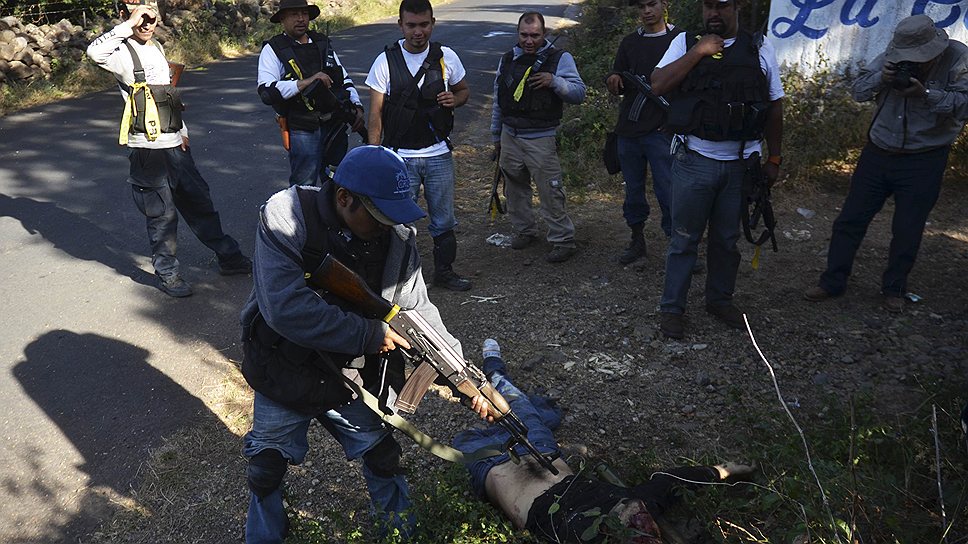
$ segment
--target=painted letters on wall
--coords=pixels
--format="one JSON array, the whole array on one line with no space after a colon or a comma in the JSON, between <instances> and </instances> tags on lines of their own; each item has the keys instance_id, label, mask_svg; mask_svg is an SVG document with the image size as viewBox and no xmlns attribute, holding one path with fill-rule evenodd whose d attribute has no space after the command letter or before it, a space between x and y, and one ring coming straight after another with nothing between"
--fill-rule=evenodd
<instances>
[{"instance_id":1,"label":"painted letters on wall","mask_svg":"<svg viewBox=\"0 0 968 544\"><path fill-rule=\"evenodd\" d=\"M836 69L852 68L872 59L884 51L890 41L895 27L901 19L914 14L927 14L954 39L968 43L968 0L772 0L770 17L767 35L776 47L779 62L804 73L813 73L825 63Z\"/></svg>"}]
</instances>

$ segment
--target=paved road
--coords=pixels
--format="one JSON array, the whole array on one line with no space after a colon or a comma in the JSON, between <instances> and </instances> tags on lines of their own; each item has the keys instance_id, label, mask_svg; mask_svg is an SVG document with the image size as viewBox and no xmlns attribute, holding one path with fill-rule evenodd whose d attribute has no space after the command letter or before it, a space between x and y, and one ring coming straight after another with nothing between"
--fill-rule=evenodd
<instances>
[{"instance_id":1,"label":"paved road","mask_svg":"<svg viewBox=\"0 0 968 544\"><path fill-rule=\"evenodd\" d=\"M214 257L183 227L179 252L183 274L195 287L194 297L174 301L154 289L143 220L131 201L124 177L128 166L124 150L115 145L121 102L112 90L11 115L0 119L0 415L0 542L75 542L112 511L112 501L130 494L149 449L178 428L210 414L208 393L239 355L237 313L251 285L248 277L221 278L216 272ZM257 57L251 56L188 72L182 78L195 158L210 185L225 228L250 253L259 205L274 192L285 187L289 169L269 109L262 105L254 92ZM496 59L513 41L514 22L523 10L541 10L553 27L568 5L561 0L528 6L500 0L486 3L461 0L438 9L434 38L456 48L467 68L472 101L458 113L457 141L484 144L490 136L465 130L466 120L486 113ZM340 32L333 42L360 88L373 57L400 35L393 19Z\"/></svg>"}]
</instances>

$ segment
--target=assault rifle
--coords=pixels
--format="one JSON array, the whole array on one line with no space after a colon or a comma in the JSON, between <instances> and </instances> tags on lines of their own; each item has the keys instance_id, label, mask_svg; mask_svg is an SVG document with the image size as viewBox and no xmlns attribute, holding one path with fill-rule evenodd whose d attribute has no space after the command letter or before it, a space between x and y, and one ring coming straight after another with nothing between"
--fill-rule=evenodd
<instances>
[{"instance_id":1,"label":"assault rifle","mask_svg":"<svg viewBox=\"0 0 968 544\"><path fill-rule=\"evenodd\" d=\"M318 80L314 80L302 93L303 96L313 98L317 107L321 108L324 112L328 110L332 112L332 118L350 127L355 123L357 110L356 106L348 101L339 101L331 89L326 87ZM355 132L360 136L364 145L368 143L368 134L365 126Z\"/></svg>"},{"instance_id":2,"label":"assault rifle","mask_svg":"<svg viewBox=\"0 0 968 544\"><path fill-rule=\"evenodd\" d=\"M450 387L460 393L463 402L467 405L474 396L483 395L487 402L487 414L512 437L504 447L514 457L513 447L518 444L526 448L536 461L553 474L559 474L550 459L537 450L527 438L528 429L512 410L507 401L494 388L480 369L464 360L422 316L414 310L405 310L374 293L359 275L328 254L318 268L306 281L311 288L324 290L355 306L365 317L379 319L385 322L397 333L407 339L412 348L402 351L416 367L395 401L395 408L412 415L428 389L439 377L444 379Z\"/></svg>"},{"instance_id":3,"label":"assault rifle","mask_svg":"<svg viewBox=\"0 0 968 544\"><path fill-rule=\"evenodd\" d=\"M634 74L628 71L623 71L621 74L623 80L631 84L639 92L633 102L628 115L628 121L637 122L645 105L648 100L654 100L664 111L669 109L670 105L668 101L664 98L655 94L646 77Z\"/></svg>"},{"instance_id":4,"label":"assault rifle","mask_svg":"<svg viewBox=\"0 0 968 544\"><path fill-rule=\"evenodd\" d=\"M756 246L756 253L754 260L758 257L760 248L767 240L771 241L773 251L777 253L778 249L775 233L776 221L771 202L770 183L762 169L760 155L757 151L747 159L745 175L742 186L742 196L744 208L743 224L744 234L747 240ZM752 232L757 229L762 218L764 231L755 240Z\"/></svg>"}]
</instances>

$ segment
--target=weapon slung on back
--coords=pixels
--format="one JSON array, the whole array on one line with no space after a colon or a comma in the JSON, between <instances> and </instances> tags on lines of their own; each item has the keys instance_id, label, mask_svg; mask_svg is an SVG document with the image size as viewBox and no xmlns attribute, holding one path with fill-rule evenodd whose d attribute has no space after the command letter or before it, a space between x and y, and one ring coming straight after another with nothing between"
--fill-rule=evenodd
<instances>
[{"instance_id":1,"label":"weapon slung on back","mask_svg":"<svg viewBox=\"0 0 968 544\"><path fill-rule=\"evenodd\" d=\"M412 348L403 352L416 366L396 400L395 409L413 414L427 390L438 377L443 378L452 389L459 393L465 405L473 397L481 395L487 400L487 414L512 437L506 446L513 456L513 446L520 444L544 467L554 474L558 473L551 460L536 449L527 439L528 429L513 412L507 401L490 383L482 371L464 360L456 350L415 310L404 310L373 292L358 275L328 254L315 272L306 278L309 286L315 289L322 289L352 304L366 317L383 320L397 333L407 339Z\"/></svg>"}]
</instances>

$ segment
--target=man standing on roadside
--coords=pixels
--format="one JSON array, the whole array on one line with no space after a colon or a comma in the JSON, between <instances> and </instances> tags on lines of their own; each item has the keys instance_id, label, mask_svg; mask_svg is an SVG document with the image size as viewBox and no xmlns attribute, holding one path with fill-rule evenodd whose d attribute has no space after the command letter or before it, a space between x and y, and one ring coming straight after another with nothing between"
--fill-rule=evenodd
<instances>
[{"instance_id":1,"label":"man standing on roadside","mask_svg":"<svg viewBox=\"0 0 968 544\"><path fill-rule=\"evenodd\" d=\"M870 223L889 196L894 195L895 207L887 267L882 276L881 291L885 308L894 314L903 311L907 289L907 278L914 266L928 215L937 201L951 146L968 120L968 46L951 39L927 15L916 15L900 20L888 49L864 67L853 85L852 94L856 101L876 100L878 107L868 133L869 140L858 160L842 210L833 225L826 268L817 285L804 292L802 297L814 302L840 296L845 292L855 256Z\"/></svg>"},{"instance_id":2,"label":"man standing on roadside","mask_svg":"<svg viewBox=\"0 0 968 544\"><path fill-rule=\"evenodd\" d=\"M283 25L284 32L267 41L260 54L258 76L258 92L264 103L273 107L289 135L290 185L317 185L322 168L338 165L347 151L348 143L346 128L349 121L354 131L361 131L364 126L363 107L352 80L342 65L328 37L308 29L309 22L319 16L320 9L304 0L281 0L277 11L269 20Z\"/></svg>"},{"instance_id":3,"label":"man standing on roadside","mask_svg":"<svg viewBox=\"0 0 968 544\"><path fill-rule=\"evenodd\" d=\"M219 216L212 202L208 185L196 168L189 146L188 129L182 121L182 103L172 82L170 68L161 45L152 39L159 17L156 0L127 0L120 8L121 23L92 42L87 49L88 56L99 66L115 75L125 106L120 128L119 143L129 147L130 170L128 178L136 206L145 215L153 265L161 291L172 297L187 297L193 294L191 286L179 276L179 263L176 257L178 212L199 240L217 254L219 273L223 275L249 274L253 263L240 252L238 242L223 232Z\"/></svg>"},{"instance_id":4,"label":"man standing on roadside","mask_svg":"<svg viewBox=\"0 0 968 544\"><path fill-rule=\"evenodd\" d=\"M545 38L546 30L543 16L537 12L526 12L518 19L518 43L500 59L495 77L491 130L500 167L505 174L509 216L513 230L512 249L524 249L539 235L532 205L532 177L540 198L540 214L548 228L547 240L554 247L546 256L547 262L558 263L566 261L576 253L574 224L566 212L566 199L561 168L556 146L556 133L562 117L564 103L579 104L584 101L586 90L572 55L556 47Z\"/></svg>"},{"instance_id":5,"label":"man standing on roadside","mask_svg":"<svg viewBox=\"0 0 968 544\"><path fill-rule=\"evenodd\" d=\"M469 89L465 81L465 70L454 50L431 41L435 20L429 0L403 0L400 5L398 23L404 38L389 47L375 59L365 82L370 88L369 141L393 149L404 158L408 172L413 199L417 202L423 185L430 222L429 229L434 245L434 285L456 291L465 291L471 289L471 282L457 274L452 268L457 254L457 240L454 230L457 225L454 206L455 172L449 137L454 123L454 109L465 104L469 96Z\"/></svg>"},{"instance_id":6,"label":"man standing on roadside","mask_svg":"<svg viewBox=\"0 0 968 544\"><path fill-rule=\"evenodd\" d=\"M618 260L623 266L646 256L647 251L644 236L644 224L650 214L645 185L647 167L651 166L652 181L656 199L661 210L661 228L666 238L671 238L671 223L670 204L672 159L670 151L672 135L659 130L665 119L665 111L655 96L644 95L622 77L622 73L627 71L634 75L648 78L674 38L681 32L665 21L665 13L668 5L666 0L629 0L639 11L641 26L634 32L624 37L617 51L612 71L605 82L610 93L624 96L619 108L618 120L614 131L618 138L618 154L625 186L625 199L623 205L623 215L631 231L631 241Z\"/></svg>"},{"instance_id":7,"label":"man standing on roadside","mask_svg":"<svg viewBox=\"0 0 968 544\"><path fill-rule=\"evenodd\" d=\"M759 160L762 138L766 139L770 155L763 169L771 184L777 179L781 160L782 104L783 91L774 50L771 43L740 29L738 0L702 0L703 33L685 32L674 39L652 75L652 84L656 95L671 93L667 127L676 133L672 171L672 234L667 254L664 292L660 304L660 328L666 337L682 338L684 334L684 315L699 242L708 223L707 270L705 297L706 311L733 328L743 328L742 314L732 302L740 259L738 244L742 203L742 186L749 160Z\"/></svg>"}]
</instances>

